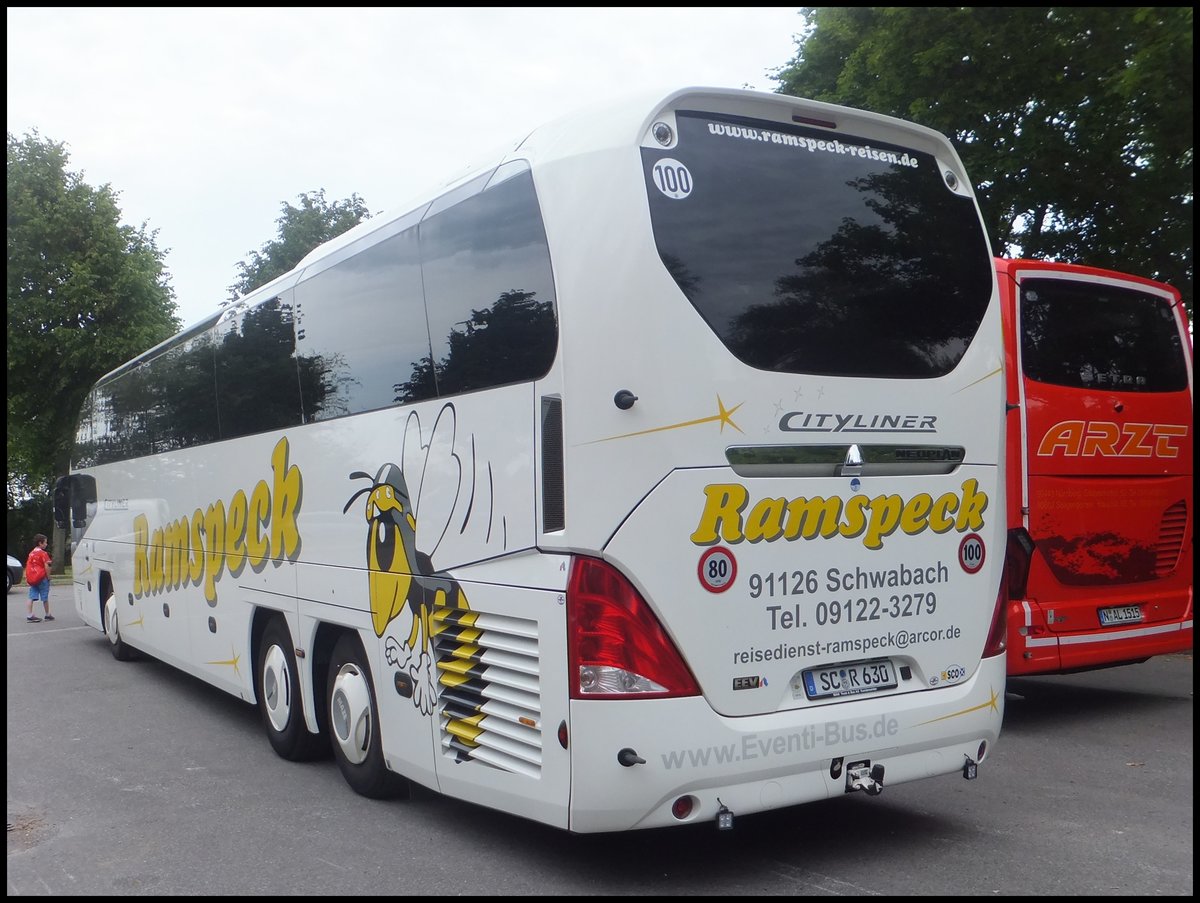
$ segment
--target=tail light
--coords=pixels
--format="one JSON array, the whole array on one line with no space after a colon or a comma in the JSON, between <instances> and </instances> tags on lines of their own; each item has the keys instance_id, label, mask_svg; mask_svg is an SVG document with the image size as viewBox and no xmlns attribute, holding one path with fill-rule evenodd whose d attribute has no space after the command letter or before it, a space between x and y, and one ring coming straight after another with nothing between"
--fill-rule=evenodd
<instances>
[{"instance_id":1,"label":"tail light","mask_svg":"<svg viewBox=\"0 0 1200 903\"><path fill-rule=\"evenodd\" d=\"M1002 577L994 609L992 622L982 655L983 659L1006 653L1007 647L1007 619L1008 603L1007 572Z\"/></svg>"},{"instance_id":2,"label":"tail light","mask_svg":"<svg viewBox=\"0 0 1200 903\"><path fill-rule=\"evenodd\" d=\"M1009 597L1016 600L1025 597L1035 544L1024 528L1009 529L1005 563L1005 574L1008 584Z\"/></svg>"},{"instance_id":3,"label":"tail light","mask_svg":"<svg viewBox=\"0 0 1200 903\"><path fill-rule=\"evenodd\" d=\"M566 597L570 694L573 699L660 698L700 695L698 685L675 646L641 595L616 568L598 559L577 557L573 561Z\"/></svg>"},{"instance_id":4,"label":"tail light","mask_svg":"<svg viewBox=\"0 0 1200 903\"><path fill-rule=\"evenodd\" d=\"M991 628L988 632L988 639L983 646L983 658L989 658L999 655L1008 650L1008 597L1007 576L1000 576L1000 592L996 593L996 607L991 613Z\"/></svg>"},{"instance_id":5,"label":"tail light","mask_svg":"<svg viewBox=\"0 0 1200 903\"><path fill-rule=\"evenodd\" d=\"M1023 528L1009 529L1004 567L989 633L983 652L983 657L991 657L1007 652L1007 615L1010 599L1022 598L1025 594L1035 544Z\"/></svg>"}]
</instances>

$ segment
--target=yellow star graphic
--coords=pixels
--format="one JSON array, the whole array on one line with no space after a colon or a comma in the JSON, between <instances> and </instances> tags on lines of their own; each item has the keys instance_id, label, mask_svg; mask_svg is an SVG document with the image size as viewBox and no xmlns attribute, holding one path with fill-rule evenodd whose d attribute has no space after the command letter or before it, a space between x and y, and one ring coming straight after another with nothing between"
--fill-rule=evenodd
<instances>
[{"instance_id":1,"label":"yellow star graphic","mask_svg":"<svg viewBox=\"0 0 1200 903\"><path fill-rule=\"evenodd\" d=\"M978 705L934 719L921 723L924 724L930 724L989 708L998 712L998 702L1000 697L993 687L990 691L990 699Z\"/></svg>"},{"instance_id":2,"label":"yellow star graphic","mask_svg":"<svg viewBox=\"0 0 1200 903\"><path fill-rule=\"evenodd\" d=\"M719 411L717 416L721 424L720 430L723 434L724 427L727 423L732 427L740 432L744 432L732 421L732 414L740 408L744 402L736 405L731 409L726 409L719 395L717 396Z\"/></svg>"},{"instance_id":3,"label":"yellow star graphic","mask_svg":"<svg viewBox=\"0 0 1200 903\"><path fill-rule=\"evenodd\" d=\"M717 399L718 405L718 413L714 415L687 421L599 439L583 444L592 444L688 427L713 422L719 422L722 434L726 424L740 432L745 432L733 421L732 416L745 402L739 403L731 408L726 408L718 393Z\"/></svg>"},{"instance_id":4,"label":"yellow star graphic","mask_svg":"<svg viewBox=\"0 0 1200 903\"><path fill-rule=\"evenodd\" d=\"M211 661L205 663L209 665L223 665L232 666L235 672L240 675L239 663L240 657L231 646L231 659L227 660Z\"/></svg>"}]
</instances>

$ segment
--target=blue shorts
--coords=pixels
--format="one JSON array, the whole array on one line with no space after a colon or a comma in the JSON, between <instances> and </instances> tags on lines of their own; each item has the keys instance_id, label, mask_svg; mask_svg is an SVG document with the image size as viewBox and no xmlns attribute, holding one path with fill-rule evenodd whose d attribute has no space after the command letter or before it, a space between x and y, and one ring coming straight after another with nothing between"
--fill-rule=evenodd
<instances>
[{"instance_id":1,"label":"blue shorts","mask_svg":"<svg viewBox=\"0 0 1200 903\"><path fill-rule=\"evenodd\" d=\"M31 584L29 590L29 600L34 601L39 600L44 603L48 602L50 589L50 578L47 576L41 581L35 584Z\"/></svg>"}]
</instances>

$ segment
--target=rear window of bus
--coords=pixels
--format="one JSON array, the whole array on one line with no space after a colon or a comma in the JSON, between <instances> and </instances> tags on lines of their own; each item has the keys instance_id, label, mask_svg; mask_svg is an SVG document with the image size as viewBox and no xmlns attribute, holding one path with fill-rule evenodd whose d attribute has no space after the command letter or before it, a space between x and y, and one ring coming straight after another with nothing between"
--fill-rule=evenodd
<instances>
[{"instance_id":1,"label":"rear window of bus","mask_svg":"<svg viewBox=\"0 0 1200 903\"><path fill-rule=\"evenodd\" d=\"M1169 392L1187 389L1187 370L1180 332L1168 298L1130 288L1073 280L1033 278L1022 282L1020 316L1022 368L1027 378L1064 387L1142 392Z\"/></svg>"},{"instance_id":2,"label":"rear window of bus","mask_svg":"<svg viewBox=\"0 0 1200 903\"><path fill-rule=\"evenodd\" d=\"M689 192L665 191L654 182L666 153L646 148L643 157L654 234L661 259L685 295L726 347L745 364L767 371L863 377L934 378L952 371L968 348L989 304L993 282L991 257L973 200L948 188L936 160L930 154L805 128L708 114L682 112L677 115L679 141L669 154Z\"/></svg>"}]
</instances>

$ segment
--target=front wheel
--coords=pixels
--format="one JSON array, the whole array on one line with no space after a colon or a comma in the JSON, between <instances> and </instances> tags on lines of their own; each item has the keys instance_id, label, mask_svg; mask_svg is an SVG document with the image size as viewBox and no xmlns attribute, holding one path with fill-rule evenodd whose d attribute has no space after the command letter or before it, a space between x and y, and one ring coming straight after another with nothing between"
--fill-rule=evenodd
<instances>
[{"instance_id":1,"label":"front wheel","mask_svg":"<svg viewBox=\"0 0 1200 903\"><path fill-rule=\"evenodd\" d=\"M104 616L105 630L110 642L110 649L114 657L119 661L131 661L135 655L135 651L121 640L119 628L118 606L115 594L110 594L104 603Z\"/></svg>"},{"instance_id":2,"label":"front wheel","mask_svg":"<svg viewBox=\"0 0 1200 903\"><path fill-rule=\"evenodd\" d=\"M326 698L330 738L334 756L346 781L356 793L369 798L384 799L396 796L405 789L406 783L401 777L388 770L384 762L375 693L361 642L355 634L344 634L336 641L328 673Z\"/></svg>"},{"instance_id":3,"label":"front wheel","mask_svg":"<svg viewBox=\"0 0 1200 903\"><path fill-rule=\"evenodd\" d=\"M290 633L285 622L280 617L272 617L262 635L256 674L256 694L259 708L269 741L279 756L290 761L304 761L318 757L324 750L319 736L308 732L301 699L299 672Z\"/></svg>"}]
</instances>

